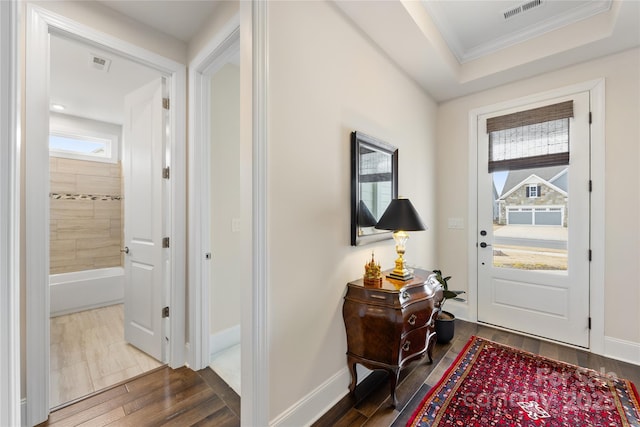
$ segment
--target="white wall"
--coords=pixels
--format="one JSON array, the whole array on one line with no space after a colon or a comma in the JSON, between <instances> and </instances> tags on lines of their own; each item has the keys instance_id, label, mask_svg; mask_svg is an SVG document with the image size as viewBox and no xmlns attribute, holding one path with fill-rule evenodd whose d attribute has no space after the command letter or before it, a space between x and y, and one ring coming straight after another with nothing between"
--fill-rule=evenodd
<instances>
[{"instance_id":1,"label":"white wall","mask_svg":"<svg viewBox=\"0 0 640 427\"><path fill-rule=\"evenodd\" d=\"M86 25L96 30L134 44L182 64L187 64L187 47L185 43L170 36L162 33L97 2L91 1L27 1Z\"/></svg>"},{"instance_id":2,"label":"white wall","mask_svg":"<svg viewBox=\"0 0 640 427\"><path fill-rule=\"evenodd\" d=\"M385 268L392 268L395 255L393 240L360 247L350 247L350 131L359 130L399 147L399 192L412 200L429 230L412 233L407 250L408 262L427 268L432 267L435 260L435 156L436 104L417 85L401 72L348 21L331 2L270 2L268 19L269 61L268 99L268 214L269 310L270 418L279 417L321 386L346 367L346 340L342 314L342 306L346 283L360 277L373 249ZM347 393L348 379L342 377L338 395L330 396L336 399Z\"/></svg>"},{"instance_id":3,"label":"white wall","mask_svg":"<svg viewBox=\"0 0 640 427\"><path fill-rule=\"evenodd\" d=\"M240 123L240 75L238 65L227 64L212 76L211 83L211 200L212 217L211 222L212 245L210 334L214 334L240 324L240 305L241 285L238 272L243 270L239 228L243 226L240 222L240 147L239 143ZM236 232L231 228L234 220L238 221Z\"/></svg>"},{"instance_id":4,"label":"white wall","mask_svg":"<svg viewBox=\"0 0 640 427\"><path fill-rule=\"evenodd\" d=\"M468 193L474 189L468 188L468 116L469 110L598 78L605 78L606 106L605 139L605 173L606 179L605 242L593 242L592 245L605 245L606 258L605 263L605 336L621 340L631 346L637 346L637 360L640 360L640 245L640 166L640 151L638 142L640 138L640 50L634 49L479 93L443 103L438 107L438 146L437 153L439 182L437 200L438 264L456 279L456 288L467 289L467 230L447 230L447 217L463 217L468 224Z\"/></svg>"},{"instance_id":5,"label":"white wall","mask_svg":"<svg viewBox=\"0 0 640 427\"><path fill-rule=\"evenodd\" d=\"M188 61L189 63L204 49L211 39L213 39L226 24L231 20L233 16L239 14L239 6L240 2L237 0L227 0L225 1L219 1L212 13L209 20L205 26L199 30L197 34L193 36L188 45Z\"/></svg>"}]
</instances>

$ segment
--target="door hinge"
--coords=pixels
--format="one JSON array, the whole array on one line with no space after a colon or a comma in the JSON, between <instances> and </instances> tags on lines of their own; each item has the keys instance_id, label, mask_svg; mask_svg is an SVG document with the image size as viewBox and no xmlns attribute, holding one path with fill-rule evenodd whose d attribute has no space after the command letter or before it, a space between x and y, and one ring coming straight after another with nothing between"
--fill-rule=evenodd
<instances>
[{"instance_id":1,"label":"door hinge","mask_svg":"<svg viewBox=\"0 0 640 427\"><path fill-rule=\"evenodd\" d=\"M588 320L588 329L591 330L591 326L592 320L591 322L591 317L589 317Z\"/></svg>"},{"instance_id":2,"label":"door hinge","mask_svg":"<svg viewBox=\"0 0 640 427\"><path fill-rule=\"evenodd\" d=\"M592 112L589 112L589 124L592 124Z\"/></svg>"},{"instance_id":3,"label":"door hinge","mask_svg":"<svg viewBox=\"0 0 640 427\"><path fill-rule=\"evenodd\" d=\"M592 180L589 180L589 192L592 192L593 188L593 185Z\"/></svg>"},{"instance_id":4,"label":"door hinge","mask_svg":"<svg viewBox=\"0 0 640 427\"><path fill-rule=\"evenodd\" d=\"M162 105L163 109L169 110L170 108L170 99L168 98L163 98L162 101Z\"/></svg>"},{"instance_id":5,"label":"door hinge","mask_svg":"<svg viewBox=\"0 0 640 427\"><path fill-rule=\"evenodd\" d=\"M592 261L592 251L593 250L589 249L588 254L588 260L591 261Z\"/></svg>"},{"instance_id":6,"label":"door hinge","mask_svg":"<svg viewBox=\"0 0 640 427\"><path fill-rule=\"evenodd\" d=\"M162 309L162 318L168 318L170 314L170 310L168 306Z\"/></svg>"},{"instance_id":7,"label":"door hinge","mask_svg":"<svg viewBox=\"0 0 640 427\"><path fill-rule=\"evenodd\" d=\"M169 179L170 177L170 170L169 166L162 168L162 178L165 179Z\"/></svg>"},{"instance_id":8,"label":"door hinge","mask_svg":"<svg viewBox=\"0 0 640 427\"><path fill-rule=\"evenodd\" d=\"M170 238L168 237L164 237L162 240L162 248L169 248L170 246Z\"/></svg>"}]
</instances>

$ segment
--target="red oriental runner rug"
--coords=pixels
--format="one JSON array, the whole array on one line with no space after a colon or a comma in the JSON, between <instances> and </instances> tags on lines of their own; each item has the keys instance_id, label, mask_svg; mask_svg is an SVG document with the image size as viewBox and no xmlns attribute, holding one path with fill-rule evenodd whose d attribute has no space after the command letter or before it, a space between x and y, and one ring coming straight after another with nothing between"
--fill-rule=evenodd
<instances>
[{"instance_id":1,"label":"red oriental runner rug","mask_svg":"<svg viewBox=\"0 0 640 427\"><path fill-rule=\"evenodd\" d=\"M634 385L628 380L619 379L612 373L606 374L550 359L473 336L440 381L427 394L407 425L426 427L444 426L471 427L504 426L543 427L578 427L582 426L615 427L631 426L640 427L640 409L638 393Z\"/></svg>"}]
</instances>

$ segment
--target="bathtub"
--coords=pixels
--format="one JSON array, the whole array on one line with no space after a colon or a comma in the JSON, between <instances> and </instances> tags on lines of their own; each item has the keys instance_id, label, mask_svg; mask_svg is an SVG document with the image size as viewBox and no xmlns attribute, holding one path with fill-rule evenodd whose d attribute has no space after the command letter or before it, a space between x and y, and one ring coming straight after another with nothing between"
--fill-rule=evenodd
<instances>
[{"instance_id":1,"label":"bathtub","mask_svg":"<svg viewBox=\"0 0 640 427\"><path fill-rule=\"evenodd\" d=\"M49 275L50 295L50 313L51 317L72 313L89 309L121 303L124 297L124 270L121 266L97 269Z\"/></svg>"}]
</instances>

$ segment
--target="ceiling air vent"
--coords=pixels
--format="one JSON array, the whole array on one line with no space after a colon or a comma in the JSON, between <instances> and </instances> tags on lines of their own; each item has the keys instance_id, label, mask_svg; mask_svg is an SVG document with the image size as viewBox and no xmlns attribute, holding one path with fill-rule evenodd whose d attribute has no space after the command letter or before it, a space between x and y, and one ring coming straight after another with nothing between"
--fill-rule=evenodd
<instances>
[{"instance_id":1,"label":"ceiling air vent","mask_svg":"<svg viewBox=\"0 0 640 427\"><path fill-rule=\"evenodd\" d=\"M111 60L94 54L89 54L89 66L100 71L108 72L111 64Z\"/></svg>"},{"instance_id":2,"label":"ceiling air vent","mask_svg":"<svg viewBox=\"0 0 640 427\"><path fill-rule=\"evenodd\" d=\"M536 8L542 5L543 0L532 0L517 6L509 9L503 12L504 19L506 20L514 17L522 13L527 12Z\"/></svg>"}]
</instances>

